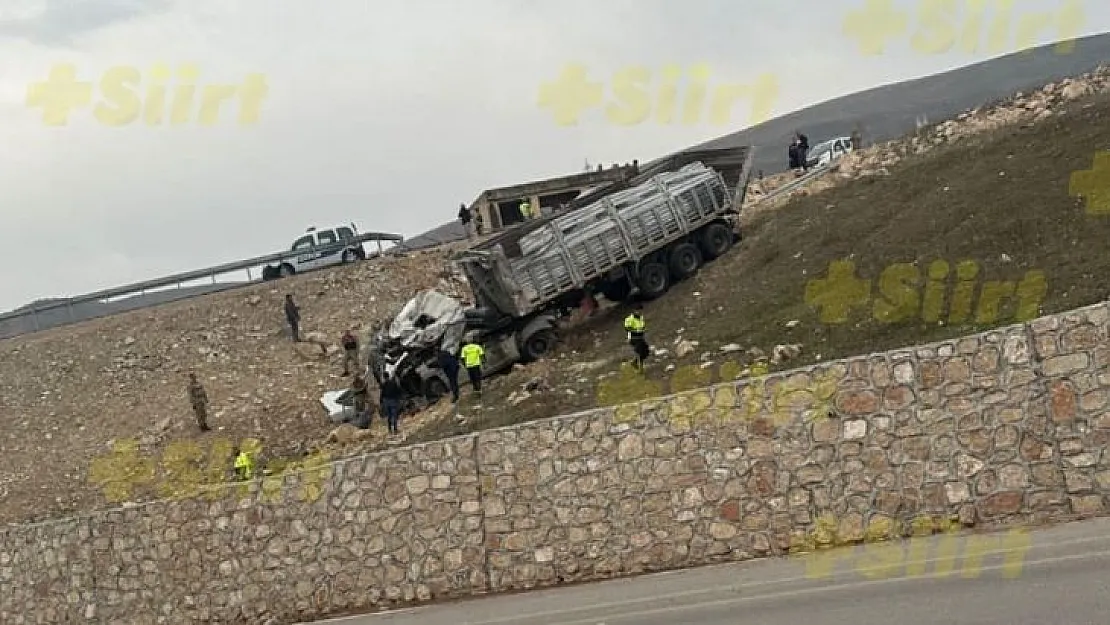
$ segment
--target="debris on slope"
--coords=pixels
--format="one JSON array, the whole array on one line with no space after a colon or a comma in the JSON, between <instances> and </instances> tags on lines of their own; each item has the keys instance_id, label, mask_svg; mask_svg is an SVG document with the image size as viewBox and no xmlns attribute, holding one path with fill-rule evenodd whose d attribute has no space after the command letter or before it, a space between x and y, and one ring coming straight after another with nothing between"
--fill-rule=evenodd
<instances>
[{"instance_id":1,"label":"debris on slope","mask_svg":"<svg viewBox=\"0 0 1110 625\"><path fill-rule=\"evenodd\" d=\"M250 436L262 440L267 456L299 452L308 441L323 440L333 426L317 402L323 391L345 387L351 378L340 377L342 353L338 343L344 328L368 326L372 320L394 314L414 292L431 287L456 296L466 291L456 276L445 270L445 253L434 250L391 256L116 315L0 342L0 400L6 425L0 437L0 492L0 522L55 515L101 503L96 487L86 482L90 460L108 452L111 439L139 439L144 453L156 460L169 442L195 438L204 449L216 436L237 442ZM185 389L185 374L195 370L210 399L209 422L214 431L202 436L196 427ZM302 310L302 343L294 344L288 336L281 304L286 293L292 293ZM52 466L49 473L27 470L27 466Z\"/></svg>"}]
</instances>

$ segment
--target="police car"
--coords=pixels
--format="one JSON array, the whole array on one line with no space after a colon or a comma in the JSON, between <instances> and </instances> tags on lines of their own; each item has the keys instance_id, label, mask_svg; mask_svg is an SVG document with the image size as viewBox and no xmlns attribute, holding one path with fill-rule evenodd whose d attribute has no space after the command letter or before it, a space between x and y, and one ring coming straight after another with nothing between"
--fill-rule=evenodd
<instances>
[{"instance_id":1,"label":"police car","mask_svg":"<svg viewBox=\"0 0 1110 625\"><path fill-rule=\"evenodd\" d=\"M263 268L262 277L266 280L289 276L311 270L363 260L367 257L361 242L352 242L359 235L356 226L352 224L321 230L311 227L307 229L305 234L292 242L291 251L305 250L303 254L286 258L276 265L268 265ZM334 246L343 241L352 241L350 245L341 248L336 247L316 252L315 248Z\"/></svg>"}]
</instances>

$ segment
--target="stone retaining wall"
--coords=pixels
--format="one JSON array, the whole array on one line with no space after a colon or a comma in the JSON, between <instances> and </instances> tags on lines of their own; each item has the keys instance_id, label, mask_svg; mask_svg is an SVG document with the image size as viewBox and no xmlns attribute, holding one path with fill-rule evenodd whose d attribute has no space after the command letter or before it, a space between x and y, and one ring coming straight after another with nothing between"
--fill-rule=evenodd
<instances>
[{"instance_id":1,"label":"stone retaining wall","mask_svg":"<svg viewBox=\"0 0 1110 625\"><path fill-rule=\"evenodd\" d=\"M820 519L836 518L839 542L905 535L924 518L954 517L966 525L1025 522L1101 514L1110 493L1110 457L1102 452L1110 435L1110 313L1102 304L944 343L871 355L769 376L759 391L769 402L780 383L796 385L787 407L745 415L747 383L726 384L616 409L602 409L339 462L315 503L300 503L294 477L287 482L280 506L230 494L218 502L166 502L5 530L0 538L0 623L263 623L274 617L281 623L360 609L778 554L809 542ZM830 412L809 389L810 379L837 379Z\"/></svg>"}]
</instances>

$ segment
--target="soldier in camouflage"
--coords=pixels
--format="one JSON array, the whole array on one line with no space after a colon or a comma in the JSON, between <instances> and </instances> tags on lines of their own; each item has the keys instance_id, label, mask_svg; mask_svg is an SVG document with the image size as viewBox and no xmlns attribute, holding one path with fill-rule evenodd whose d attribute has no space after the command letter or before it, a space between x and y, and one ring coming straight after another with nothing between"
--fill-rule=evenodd
<instances>
[{"instance_id":1,"label":"soldier in camouflage","mask_svg":"<svg viewBox=\"0 0 1110 625\"><path fill-rule=\"evenodd\" d=\"M208 398L205 390L198 380L195 373L189 373L188 395L199 427L201 431L209 431L210 429L207 423L208 402Z\"/></svg>"}]
</instances>

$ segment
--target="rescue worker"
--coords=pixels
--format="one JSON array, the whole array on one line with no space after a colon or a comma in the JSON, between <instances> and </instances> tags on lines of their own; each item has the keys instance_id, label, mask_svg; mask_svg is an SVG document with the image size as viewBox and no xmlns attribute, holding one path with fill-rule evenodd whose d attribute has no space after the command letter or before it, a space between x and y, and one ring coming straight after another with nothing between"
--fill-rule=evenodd
<instances>
[{"instance_id":1,"label":"rescue worker","mask_svg":"<svg viewBox=\"0 0 1110 625\"><path fill-rule=\"evenodd\" d=\"M403 390L395 375L389 375L387 374L383 380L381 385L379 398L382 412L387 421L388 428L391 435L395 435L399 433L398 424L403 396Z\"/></svg>"},{"instance_id":2,"label":"rescue worker","mask_svg":"<svg viewBox=\"0 0 1110 625\"><path fill-rule=\"evenodd\" d=\"M246 450L242 450L236 447L234 451L235 455L234 467L237 479L244 481L252 479L254 467L254 463L250 455Z\"/></svg>"},{"instance_id":3,"label":"rescue worker","mask_svg":"<svg viewBox=\"0 0 1110 625\"><path fill-rule=\"evenodd\" d=\"M440 349L438 356L439 367L447 378L452 397L452 403L458 403L460 396L458 377L460 365L459 360L455 353L444 349Z\"/></svg>"},{"instance_id":4,"label":"rescue worker","mask_svg":"<svg viewBox=\"0 0 1110 625\"><path fill-rule=\"evenodd\" d=\"M643 317L642 306L637 304L634 309L624 321L624 328L627 333L629 343L635 354L634 367L643 372L645 362L650 354L650 348L645 338L646 323Z\"/></svg>"},{"instance_id":5,"label":"rescue worker","mask_svg":"<svg viewBox=\"0 0 1110 625\"><path fill-rule=\"evenodd\" d=\"M294 301L292 294L285 295L284 309L285 315L290 328L291 334L294 342L300 342L299 325L301 318L299 308Z\"/></svg>"},{"instance_id":6,"label":"rescue worker","mask_svg":"<svg viewBox=\"0 0 1110 625\"><path fill-rule=\"evenodd\" d=\"M519 208L522 216L525 221L532 219L532 208L530 203L528 199L524 199L521 203Z\"/></svg>"},{"instance_id":7,"label":"rescue worker","mask_svg":"<svg viewBox=\"0 0 1110 625\"><path fill-rule=\"evenodd\" d=\"M482 393L481 386L482 377L481 370L481 366L484 360L484 350L481 345L476 342L476 337L472 334L467 336L467 342L462 346L460 354L462 359L475 394L480 398Z\"/></svg>"},{"instance_id":8,"label":"rescue worker","mask_svg":"<svg viewBox=\"0 0 1110 625\"><path fill-rule=\"evenodd\" d=\"M750 373L752 377L756 377L766 375L769 371L768 360L766 356L758 356L750 368Z\"/></svg>"},{"instance_id":9,"label":"rescue worker","mask_svg":"<svg viewBox=\"0 0 1110 625\"><path fill-rule=\"evenodd\" d=\"M472 219L471 211L467 208L465 204L460 204L458 215L458 218L468 237L468 238L472 238L474 233L472 231L470 226Z\"/></svg>"},{"instance_id":10,"label":"rescue worker","mask_svg":"<svg viewBox=\"0 0 1110 625\"><path fill-rule=\"evenodd\" d=\"M358 340L351 329L347 329L341 338L341 342L344 352L343 366L344 370L342 375L346 376L350 375L352 365L357 372L358 366L358 359L359 347Z\"/></svg>"},{"instance_id":11,"label":"rescue worker","mask_svg":"<svg viewBox=\"0 0 1110 625\"><path fill-rule=\"evenodd\" d=\"M207 424L208 402L208 398L205 390L198 380L195 373L191 372L188 374L189 382L187 388L189 399L199 428L202 432L211 430Z\"/></svg>"},{"instance_id":12,"label":"rescue worker","mask_svg":"<svg viewBox=\"0 0 1110 625\"><path fill-rule=\"evenodd\" d=\"M365 379L360 373L356 373L352 381L350 389L352 396L352 403L355 414L352 423L361 429L367 429L369 426L368 385Z\"/></svg>"}]
</instances>

